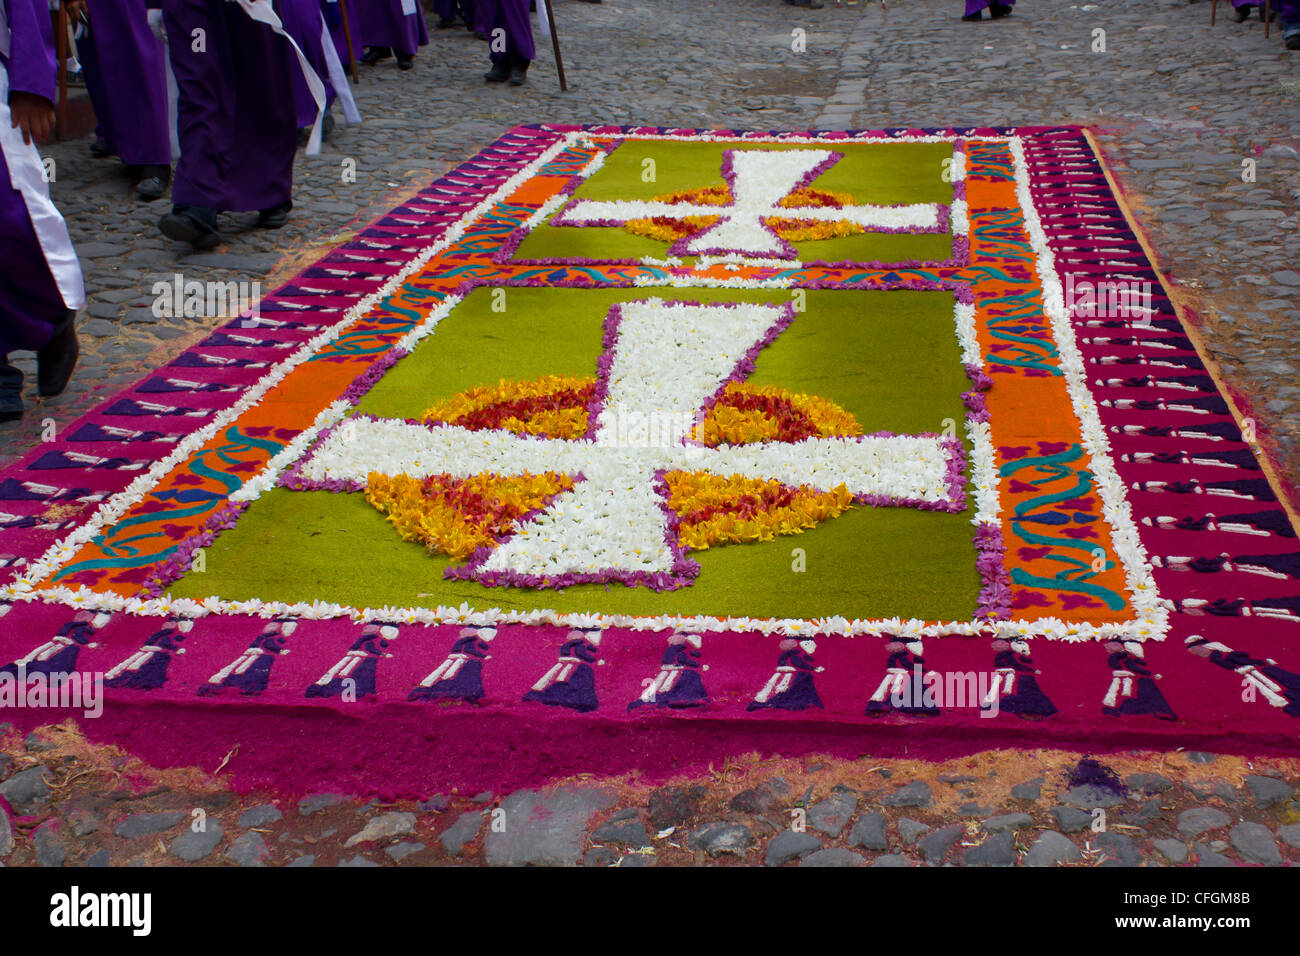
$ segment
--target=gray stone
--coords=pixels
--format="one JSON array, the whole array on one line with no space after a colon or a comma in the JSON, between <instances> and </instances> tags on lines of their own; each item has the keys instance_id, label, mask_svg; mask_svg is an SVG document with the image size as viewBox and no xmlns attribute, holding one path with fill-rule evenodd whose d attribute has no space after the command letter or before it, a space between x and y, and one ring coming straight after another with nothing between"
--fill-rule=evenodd
<instances>
[{"instance_id":1,"label":"gray stone","mask_svg":"<svg viewBox=\"0 0 1300 956\"><path fill-rule=\"evenodd\" d=\"M990 832L995 832L1003 830L1013 830L1031 826L1033 821L1029 814L1018 812L991 817L983 821L981 825L984 830Z\"/></svg>"},{"instance_id":2,"label":"gray stone","mask_svg":"<svg viewBox=\"0 0 1300 956\"><path fill-rule=\"evenodd\" d=\"M287 864L287 867L295 868L312 867L316 859L315 854L306 854L296 858Z\"/></svg>"},{"instance_id":3,"label":"gray stone","mask_svg":"<svg viewBox=\"0 0 1300 956\"><path fill-rule=\"evenodd\" d=\"M238 826L243 828L262 827L280 821L283 817L282 813L277 807L268 804L248 808L238 819Z\"/></svg>"},{"instance_id":4,"label":"gray stone","mask_svg":"<svg viewBox=\"0 0 1300 956\"><path fill-rule=\"evenodd\" d=\"M504 814L502 829L490 828L485 838L486 862L493 866L517 866L530 865L575 866L582 857L583 838L588 821L593 815L609 808L614 802L614 796L607 791L589 787L572 787L551 791L521 790L506 797L500 804Z\"/></svg>"},{"instance_id":5,"label":"gray stone","mask_svg":"<svg viewBox=\"0 0 1300 956\"><path fill-rule=\"evenodd\" d=\"M1290 800L1296 791L1286 782L1270 777L1255 775L1248 775L1243 779L1246 785L1253 795L1256 807L1265 808Z\"/></svg>"},{"instance_id":6,"label":"gray stone","mask_svg":"<svg viewBox=\"0 0 1300 956\"><path fill-rule=\"evenodd\" d=\"M905 844L912 845L923 834L931 829L929 825L907 818L900 818L897 823L900 837Z\"/></svg>"},{"instance_id":7,"label":"gray stone","mask_svg":"<svg viewBox=\"0 0 1300 956\"><path fill-rule=\"evenodd\" d=\"M1126 785L1144 795L1152 795L1162 793L1170 789L1173 785L1169 779L1157 773L1144 772L1132 773L1125 780Z\"/></svg>"},{"instance_id":8,"label":"gray stone","mask_svg":"<svg viewBox=\"0 0 1300 956\"><path fill-rule=\"evenodd\" d=\"M1181 841L1169 838L1153 840L1153 847L1172 863L1179 864L1185 862L1188 857L1188 851L1186 845Z\"/></svg>"},{"instance_id":9,"label":"gray stone","mask_svg":"<svg viewBox=\"0 0 1300 956\"><path fill-rule=\"evenodd\" d=\"M1039 799L1044 778L1040 777L1033 780L1018 784L1012 787L1010 792L1013 799L1031 802Z\"/></svg>"},{"instance_id":10,"label":"gray stone","mask_svg":"<svg viewBox=\"0 0 1300 956\"><path fill-rule=\"evenodd\" d=\"M701 785L689 788L675 787L663 787L651 794L649 801L648 810L652 826L658 831L683 824L695 814L707 791Z\"/></svg>"},{"instance_id":11,"label":"gray stone","mask_svg":"<svg viewBox=\"0 0 1300 956\"><path fill-rule=\"evenodd\" d=\"M7 857L12 851L15 846L10 819L8 813L4 807L0 805L0 859Z\"/></svg>"},{"instance_id":12,"label":"gray stone","mask_svg":"<svg viewBox=\"0 0 1300 956\"><path fill-rule=\"evenodd\" d=\"M380 864L361 855L356 856L338 863L336 867L349 868L368 868L379 867Z\"/></svg>"},{"instance_id":13,"label":"gray stone","mask_svg":"<svg viewBox=\"0 0 1300 956\"><path fill-rule=\"evenodd\" d=\"M886 849L888 844L886 831L887 821L883 814L876 812L869 812L863 814L856 822L849 836L849 845L877 851Z\"/></svg>"},{"instance_id":14,"label":"gray stone","mask_svg":"<svg viewBox=\"0 0 1300 956\"><path fill-rule=\"evenodd\" d=\"M703 850L711 856L727 853L743 856L754 843L753 835L748 827L737 823L720 821L699 826L688 835L687 844L690 849Z\"/></svg>"},{"instance_id":15,"label":"gray stone","mask_svg":"<svg viewBox=\"0 0 1300 956\"><path fill-rule=\"evenodd\" d=\"M1059 827L1066 833L1074 833L1090 827L1092 820L1092 815L1088 812L1073 807L1061 806L1054 806L1049 812L1056 820Z\"/></svg>"},{"instance_id":16,"label":"gray stone","mask_svg":"<svg viewBox=\"0 0 1300 956\"><path fill-rule=\"evenodd\" d=\"M1288 845L1294 848L1300 848L1300 824L1291 824L1278 827L1277 836ZM4 854L0 852L0 857Z\"/></svg>"},{"instance_id":17,"label":"gray stone","mask_svg":"<svg viewBox=\"0 0 1300 956\"><path fill-rule=\"evenodd\" d=\"M1200 779L1186 781L1186 787L1200 799L1205 800L1212 798L1217 798L1225 803L1232 803L1236 801L1237 794L1232 784L1220 778Z\"/></svg>"},{"instance_id":18,"label":"gray stone","mask_svg":"<svg viewBox=\"0 0 1300 956\"><path fill-rule=\"evenodd\" d=\"M37 753L46 752L55 748L57 745L38 730L32 730L24 740L24 747L30 752Z\"/></svg>"},{"instance_id":19,"label":"gray stone","mask_svg":"<svg viewBox=\"0 0 1300 956\"><path fill-rule=\"evenodd\" d=\"M249 831L234 840L226 850L225 857L238 865L248 867L259 867L264 866L270 855L270 851L260 833Z\"/></svg>"},{"instance_id":20,"label":"gray stone","mask_svg":"<svg viewBox=\"0 0 1300 956\"><path fill-rule=\"evenodd\" d=\"M941 863L951 847L966 829L960 824L953 824L933 831L919 841L918 848L924 860L933 865Z\"/></svg>"},{"instance_id":21,"label":"gray stone","mask_svg":"<svg viewBox=\"0 0 1300 956\"><path fill-rule=\"evenodd\" d=\"M865 862L865 857L851 850L843 848L827 848L812 853L801 860L799 867L862 867Z\"/></svg>"},{"instance_id":22,"label":"gray stone","mask_svg":"<svg viewBox=\"0 0 1300 956\"><path fill-rule=\"evenodd\" d=\"M785 830L769 841L765 857L765 865L770 866L780 866L790 861L821 849L823 845L820 839L810 833Z\"/></svg>"},{"instance_id":23,"label":"gray stone","mask_svg":"<svg viewBox=\"0 0 1300 956\"><path fill-rule=\"evenodd\" d=\"M453 856L459 855L463 850L464 846L475 838L481 830L484 817L484 811L469 811L461 814L451 826L440 835L439 839L444 849Z\"/></svg>"},{"instance_id":24,"label":"gray stone","mask_svg":"<svg viewBox=\"0 0 1300 956\"><path fill-rule=\"evenodd\" d=\"M1136 810L1123 815L1123 821L1131 825L1145 825L1159 818L1162 813L1160 797L1153 797L1146 801Z\"/></svg>"},{"instance_id":25,"label":"gray stone","mask_svg":"<svg viewBox=\"0 0 1300 956\"><path fill-rule=\"evenodd\" d=\"M730 803L731 808L739 812L759 815L764 814L786 803L790 797L790 789L787 782L780 778L773 778L753 788L745 790L733 797Z\"/></svg>"},{"instance_id":26,"label":"gray stone","mask_svg":"<svg viewBox=\"0 0 1300 956\"><path fill-rule=\"evenodd\" d=\"M890 854L877 857L871 864L872 867L909 867L912 865L908 858L900 854Z\"/></svg>"},{"instance_id":27,"label":"gray stone","mask_svg":"<svg viewBox=\"0 0 1300 956\"><path fill-rule=\"evenodd\" d=\"M101 849L87 858L84 865L89 868L99 868L108 867L110 863L110 855L108 849Z\"/></svg>"},{"instance_id":28,"label":"gray stone","mask_svg":"<svg viewBox=\"0 0 1300 956\"><path fill-rule=\"evenodd\" d=\"M584 856L582 863L583 867L608 867L614 865L618 860L620 856L619 852L611 847L604 846L590 848Z\"/></svg>"},{"instance_id":29,"label":"gray stone","mask_svg":"<svg viewBox=\"0 0 1300 956\"><path fill-rule=\"evenodd\" d=\"M1281 866L1282 859L1273 835L1269 828L1258 823L1244 822L1236 825L1229 833L1230 842L1244 861L1272 866Z\"/></svg>"},{"instance_id":30,"label":"gray stone","mask_svg":"<svg viewBox=\"0 0 1300 956\"><path fill-rule=\"evenodd\" d=\"M1196 866L1201 867L1234 867L1238 864L1230 858L1201 843L1195 843L1192 848L1197 857Z\"/></svg>"},{"instance_id":31,"label":"gray stone","mask_svg":"<svg viewBox=\"0 0 1300 956\"><path fill-rule=\"evenodd\" d=\"M825 799L814 804L807 809L807 821L808 825L833 837L838 836L848 824L857 807L858 799L856 794L843 790L837 790Z\"/></svg>"},{"instance_id":32,"label":"gray stone","mask_svg":"<svg viewBox=\"0 0 1300 956\"><path fill-rule=\"evenodd\" d=\"M388 847L384 852L395 861L399 862L409 856L422 851L426 849L426 845L419 842L404 841Z\"/></svg>"},{"instance_id":33,"label":"gray stone","mask_svg":"<svg viewBox=\"0 0 1300 956\"><path fill-rule=\"evenodd\" d=\"M157 834L173 828L183 820L190 819L190 814L183 811L167 811L138 814L131 816L118 823L114 830L115 835L126 838L137 838Z\"/></svg>"},{"instance_id":34,"label":"gray stone","mask_svg":"<svg viewBox=\"0 0 1300 956\"><path fill-rule=\"evenodd\" d=\"M316 793L304 797L298 804L299 815L308 816L345 802L350 798L342 793Z\"/></svg>"},{"instance_id":35,"label":"gray stone","mask_svg":"<svg viewBox=\"0 0 1300 956\"><path fill-rule=\"evenodd\" d=\"M882 801L883 805L894 807L929 807L932 799L932 791L928 783L924 781L913 781L885 797Z\"/></svg>"},{"instance_id":36,"label":"gray stone","mask_svg":"<svg viewBox=\"0 0 1300 956\"><path fill-rule=\"evenodd\" d=\"M1098 808L1110 808L1121 805L1124 801L1123 796L1105 788L1095 785L1089 784L1075 787L1066 792L1062 798L1062 802L1070 806L1089 811Z\"/></svg>"},{"instance_id":37,"label":"gray stone","mask_svg":"<svg viewBox=\"0 0 1300 956\"><path fill-rule=\"evenodd\" d=\"M444 794L437 794L427 800L421 801L417 804L417 808L422 812L434 812L439 813L444 812L450 807L451 803L450 797Z\"/></svg>"},{"instance_id":38,"label":"gray stone","mask_svg":"<svg viewBox=\"0 0 1300 956\"><path fill-rule=\"evenodd\" d=\"M1010 831L1003 830L991 836L978 846L966 848L962 855L962 866L1013 866L1015 862L1014 837Z\"/></svg>"},{"instance_id":39,"label":"gray stone","mask_svg":"<svg viewBox=\"0 0 1300 956\"><path fill-rule=\"evenodd\" d=\"M224 837L224 831L220 823L214 820L207 820L204 831L195 832L191 827L174 840L171 847L171 853L185 862L196 862L206 857L214 851Z\"/></svg>"},{"instance_id":40,"label":"gray stone","mask_svg":"<svg viewBox=\"0 0 1300 956\"><path fill-rule=\"evenodd\" d=\"M362 843L386 839L415 832L416 814L409 812L388 812L369 820L362 830L347 839L344 844L345 848L350 848Z\"/></svg>"},{"instance_id":41,"label":"gray stone","mask_svg":"<svg viewBox=\"0 0 1300 956\"><path fill-rule=\"evenodd\" d=\"M49 826L43 826L36 831L33 840L33 847L38 864L43 867L62 867L67 858L67 849Z\"/></svg>"},{"instance_id":42,"label":"gray stone","mask_svg":"<svg viewBox=\"0 0 1300 956\"><path fill-rule=\"evenodd\" d=\"M84 809L76 808L66 812L66 818L72 830L74 836L79 838L91 835L101 829L102 821L98 816Z\"/></svg>"},{"instance_id":43,"label":"gray stone","mask_svg":"<svg viewBox=\"0 0 1300 956\"><path fill-rule=\"evenodd\" d=\"M1199 751L1189 751L1184 754L1189 762L1197 764L1208 764L1213 762L1217 759L1217 755L1211 753Z\"/></svg>"},{"instance_id":44,"label":"gray stone","mask_svg":"<svg viewBox=\"0 0 1300 956\"><path fill-rule=\"evenodd\" d=\"M636 847L644 847L650 844L649 837L643 823L637 817L607 822L592 833L592 841L600 843L609 843L626 845Z\"/></svg>"},{"instance_id":45,"label":"gray stone","mask_svg":"<svg viewBox=\"0 0 1300 956\"><path fill-rule=\"evenodd\" d=\"M1197 807L1182 812L1178 817L1177 828L1180 834L1186 839L1191 839L1205 832L1225 827L1230 823L1232 818L1222 810L1206 807Z\"/></svg>"},{"instance_id":46,"label":"gray stone","mask_svg":"<svg viewBox=\"0 0 1300 956\"><path fill-rule=\"evenodd\" d=\"M50 792L44 778L50 774L49 768L39 765L12 775L0 784L0 797L4 797L18 816L34 814L48 799Z\"/></svg>"},{"instance_id":47,"label":"gray stone","mask_svg":"<svg viewBox=\"0 0 1300 956\"><path fill-rule=\"evenodd\" d=\"M1102 850L1099 866L1108 867L1134 867L1139 865L1141 861L1140 849L1134 840L1126 835L1115 831L1106 831L1097 835L1096 843Z\"/></svg>"},{"instance_id":48,"label":"gray stone","mask_svg":"<svg viewBox=\"0 0 1300 956\"><path fill-rule=\"evenodd\" d=\"M1059 832L1050 830L1042 833L1035 841L1025 855L1025 865L1032 867L1048 867L1082 860L1082 853L1078 846Z\"/></svg>"}]
</instances>

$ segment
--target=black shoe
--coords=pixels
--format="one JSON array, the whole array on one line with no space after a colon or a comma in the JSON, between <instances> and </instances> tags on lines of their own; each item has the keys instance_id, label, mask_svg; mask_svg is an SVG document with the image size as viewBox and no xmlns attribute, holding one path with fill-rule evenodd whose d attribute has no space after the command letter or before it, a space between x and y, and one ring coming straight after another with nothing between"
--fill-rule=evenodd
<instances>
[{"instance_id":1,"label":"black shoe","mask_svg":"<svg viewBox=\"0 0 1300 956\"><path fill-rule=\"evenodd\" d=\"M109 147L102 139L96 139L90 144L89 151L93 157L100 158L106 158L115 155Z\"/></svg>"},{"instance_id":2,"label":"black shoe","mask_svg":"<svg viewBox=\"0 0 1300 956\"><path fill-rule=\"evenodd\" d=\"M216 211L208 207L174 207L172 212L163 216L159 223L160 231L169 238L190 243L196 251L206 251L214 248L221 243L222 237L216 226Z\"/></svg>"},{"instance_id":3,"label":"black shoe","mask_svg":"<svg viewBox=\"0 0 1300 956\"><path fill-rule=\"evenodd\" d=\"M0 422L13 421L22 417L24 409L22 398L23 374L20 370L9 363L5 355L0 354Z\"/></svg>"},{"instance_id":4,"label":"black shoe","mask_svg":"<svg viewBox=\"0 0 1300 956\"><path fill-rule=\"evenodd\" d=\"M413 69L413 55L409 55L398 53L396 55L398 68L404 71Z\"/></svg>"},{"instance_id":5,"label":"black shoe","mask_svg":"<svg viewBox=\"0 0 1300 956\"><path fill-rule=\"evenodd\" d=\"M1250 6L1243 6L1235 8L1235 22L1241 23L1247 20L1250 15Z\"/></svg>"},{"instance_id":6,"label":"black shoe","mask_svg":"<svg viewBox=\"0 0 1300 956\"><path fill-rule=\"evenodd\" d=\"M966 22L975 22L983 20L983 10L979 10L972 14L964 15L961 19Z\"/></svg>"},{"instance_id":7,"label":"black shoe","mask_svg":"<svg viewBox=\"0 0 1300 956\"><path fill-rule=\"evenodd\" d=\"M258 226L264 228L277 229L283 227L288 221L290 212L293 205L291 200L273 207L259 211Z\"/></svg>"},{"instance_id":8,"label":"black shoe","mask_svg":"<svg viewBox=\"0 0 1300 956\"><path fill-rule=\"evenodd\" d=\"M157 165L141 167L141 177L137 182L135 188L136 197L142 201L154 201L163 197L167 190L171 177L171 171L170 166Z\"/></svg>"},{"instance_id":9,"label":"black shoe","mask_svg":"<svg viewBox=\"0 0 1300 956\"><path fill-rule=\"evenodd\" d=\"M79 344L75 327L76 312L68 309L62 326L48 343L37 352L38 364L38 394L44 397L56 396L65 389L75 367L79 356Z\"/></svg>"},{"instance_id":10,"label":"black shoe","mask_svg":"<svg viewBox=\"0 0 1300 956\"><path fill-rule=\"evenodd\" d=\"M528 65L528 61L523 61L522 65L517 64L509 71L509 84L512 86L520 86L526 84Z\"/></svg>"},{"instance_id":11,"label":"black shoe","mask_svg":"<svg viewBox=\"0 0 1300 956\"><path fill-rule=\"evenodd\" d=\"M793 0L791 5L799 7L803 7L813 9L822 9L825 5L819 0Z\"/></svg>"},{"instance_id":12,"label":"black shoe","mask_svg":"<svg viewBox=\"0 0 1300 956\"><path fill-rule=\"evenodd\" d=\"M393 55L390 47L368 47L359 61L365 65L372 66L378 62Z\"/></svg>"},{"instance_id":13,"label":"black shoe","mask_svg":"<svg viewBox=\"0 0 1300 956\"><path fill-rule=\"evenodd\" d=\"M494 61L491 70L484 74L485 81L491 83L498 83L507 81L511 76L511 72L504 60L499 61Z\"/></svg>"},{"instance_id":14,"label":"black shoe","mask_svg":"<svg viewBox=\"0 0 1300 956\"><path fill-rule=\"evenodd\" d=\"M996 3L992 3L990 9L991 19L999 19L1010 15L1013 11L1013 7L1009 5L1004 5Z\"/></svg>"},{"instance_id":15,"label":"black shoe","mask_svg":"<svg viewBox=\"0 0 1300 956\"><path fill-rule=\"evenodd\" d=\"M1291 50L1300 50L1300 33L1285 36L1284 41L1286 49Z\"/></svg>"}]
</instances>

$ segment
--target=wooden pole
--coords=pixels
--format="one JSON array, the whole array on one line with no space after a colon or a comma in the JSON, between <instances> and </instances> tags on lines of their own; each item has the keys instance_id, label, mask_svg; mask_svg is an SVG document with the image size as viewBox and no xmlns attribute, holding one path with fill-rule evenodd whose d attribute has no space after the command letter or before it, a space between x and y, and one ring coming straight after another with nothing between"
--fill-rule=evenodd
<instances>
[{"instance_id":1,"label":"wooden pole","mask_svg":"<svg viewBox=\"0 0 1300 956\"><path fill-rule=\"evenodd\" d=\"M359 84L359 77L356 65L356 61L347 8L345 0L338 0L342 20L349 60L349 68L354 84Z\"/></svg>"},{"instance_id":2,"label":"wooden pole","mask_svg":"<svg viewBox=\"0 0 1300 956\"><path fill-rule=\"evenodd\" d=\"M556 28L551 6L551 0L540 0L544 6L553 48L561 90L567 92L567 85Z\"/></svg>"},{"instance_id":3,"label":"wooden pole","mask_svg":"<svg viewBox=\"0 0 1300 956\"><path fill-rule=\"evenodd\" d=\"M68 33L69 21L66 9L60 4L57 13L56 48L59 62L58 73L58 99L56 117L56 139L62 139L67 129L67 99L68 95L67 84Z\"/></svg>"}]
</instances>

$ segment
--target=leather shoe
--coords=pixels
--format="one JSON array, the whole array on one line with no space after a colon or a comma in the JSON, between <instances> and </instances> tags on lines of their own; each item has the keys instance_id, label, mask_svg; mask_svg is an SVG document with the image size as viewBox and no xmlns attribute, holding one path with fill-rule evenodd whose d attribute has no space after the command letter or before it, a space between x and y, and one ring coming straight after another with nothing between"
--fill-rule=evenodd
<instances>
[{"instance_id":1,"label":"leather shoe","mask_svg":"<svg viewBox=\"0 0 1300 956\"><path fill-rule=\"evenodd\" d=\"M45 397L58 396L66 387L79 358L79 344L75 328L76 312L69 309L62 327L45 346L37 351L38 367L37 382L39 395Z\"/></svg>"},{"instance_id":2,"label":"leather shoe","mask_svg":"<svg viewBox=\"0 0 1300 956\"><path fill-rule=\"evenodd\" d=\"M278 229L287 224L292 206L292 201L288 201L277 206L259 211L258 226L264 228Z\"/></svg>"},{"instance_id":3,"label":"leather shoe","mask_svg":"<svg viewBox=\"0 0 1300 956\"><path fill-rule=\"evenodd\" d=\"M211 250L221 243L222 237L216 227L216 211L207 207L174 207L172 212L165 215L160 219L159 226L161 232L168 237L179 241L188 242L197 251Z\"/></svg>"}]
</instances>

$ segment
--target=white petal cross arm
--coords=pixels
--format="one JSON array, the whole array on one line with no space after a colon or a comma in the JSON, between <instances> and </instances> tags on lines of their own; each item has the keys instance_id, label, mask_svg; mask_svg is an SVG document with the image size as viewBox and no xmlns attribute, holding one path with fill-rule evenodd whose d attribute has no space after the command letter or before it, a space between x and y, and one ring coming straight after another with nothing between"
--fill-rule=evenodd
<instances>
[{"instance_id":1,"label":"white petal cross arm","mask_svg":"<svg viewBox=\"0 0 1300 956\"><path fill-rule=\"evenodd\" d=\"M796 190L808 185L843 155L827 150L728 150L722 172L730 187L732 201L726 205L679 202L576 199L550 221L555 226L620 225L634 219L662 217L681 219L688 217L710 217L719 220L673 248L680 255L735 254L779 258L795 258L796 250L769 227L767 220L774 218L853 223L868 230L943 231L940 205L927 203L897 205L851 205L839 207L781 206L781 202Z\"/></svg>"},{"instance_id":2,"label":"white petal cross arm","mask_svg":"<svg viewBox=\"0 0 1300 956\"><path fill-rule=\"evenodd\" d=\"M693 305L652 299L620 306L613 354L600 383L603 400L593 435L579 441L520 436L504 430L471 430L451 425L426 425L399 420L353 419L327 437L301 471L306 480L365 482L370 472L414 477L557 472L579 477L572 489L559 495L479 564L479 572L506 572L528 576L581 575L584 580L618 580L630 573L673 574L676 555L659 477L666 471L705 472L723 477L735 475L827 491L840 485L866 500L946 501L950 450L938 436L867 436L705 447L684 440L684 428L671 440L630 442L614 422L630 412L688 422L695 420L744 359L790 320L789 307L760 304Z\"/></svg>"}]
</instances>

